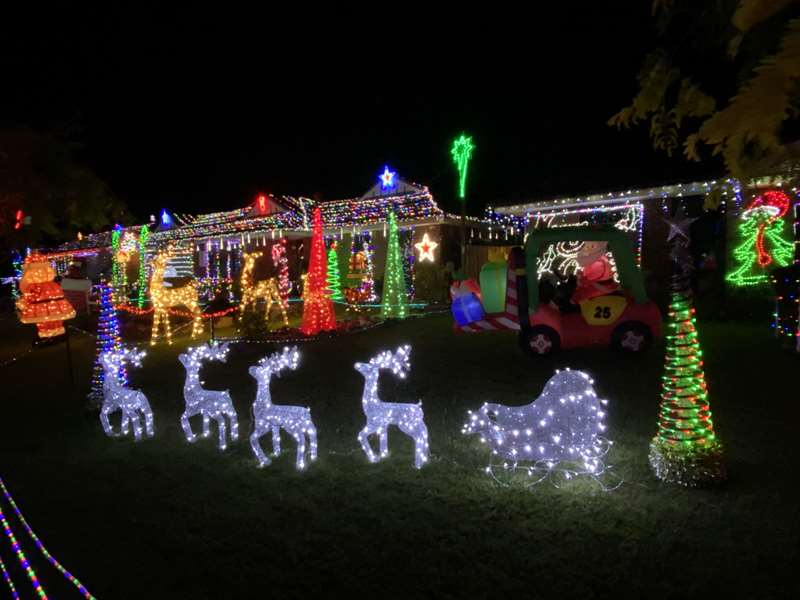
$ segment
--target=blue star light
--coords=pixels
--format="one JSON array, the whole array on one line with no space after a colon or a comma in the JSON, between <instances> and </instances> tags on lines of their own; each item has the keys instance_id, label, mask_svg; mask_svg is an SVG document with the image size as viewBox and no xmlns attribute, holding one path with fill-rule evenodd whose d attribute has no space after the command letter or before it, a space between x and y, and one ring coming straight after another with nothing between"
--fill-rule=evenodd
<instances>
[{"instance_id":1,"label":"blue star light","mask_svg":"<svg viewBox=\"0 0 800 600\"><path fill-rule=\"evenodd\" d=\"M390 171L386 165L384 171L379 177L381 184L383 190L390 189L394 188L396 184L395 180L396 172Z\"/></svg>"}]
</instances>

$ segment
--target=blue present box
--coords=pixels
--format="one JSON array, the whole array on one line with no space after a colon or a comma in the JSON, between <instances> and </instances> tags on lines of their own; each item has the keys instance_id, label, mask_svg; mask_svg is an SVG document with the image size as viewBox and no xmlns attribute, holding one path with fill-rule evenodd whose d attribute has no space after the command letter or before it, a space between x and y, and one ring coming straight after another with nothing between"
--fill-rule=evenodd
<instances>
[{"instance_id":1,"label":"blue present box","mask_svg":"<svg viewBox=\"0 0 800 600\"><path fill-rule=\"evenodd\" d=\"M454 299L451 306L451 312L456 322L461 326L483 319L485 315L483 307L479 299L473 294L465 294Z\"/></svg>"}]
</instances>

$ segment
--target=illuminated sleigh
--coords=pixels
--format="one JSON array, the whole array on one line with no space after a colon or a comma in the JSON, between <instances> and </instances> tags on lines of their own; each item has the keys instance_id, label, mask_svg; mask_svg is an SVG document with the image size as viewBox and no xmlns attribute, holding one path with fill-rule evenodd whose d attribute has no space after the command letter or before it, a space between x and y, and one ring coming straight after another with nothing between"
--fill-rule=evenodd
<instances>
[{"instance_id":1,"label":"illuminated sleigh","mask_svg":"<svg viewBox=\"0 0 800 600\"><path fill-rule=\"evenodd\" d=\"M607 400L599 399L593 387L593 380L584 372L568 370L557 372L547 383L541 395L530 404L519 406L486 403L477 411L468 411L469 419L462 429L462 433L479 435L481 442L487 444L491 451L492 460L486 470L494 476L493 464L498 458L507 472L521 470L533 478L531 483L537 483L555 471L568 480L580 474L597 478L608 469L602 460L612 443L600 435L607 429L604 422Z\"/></svg>"}]
</instances>

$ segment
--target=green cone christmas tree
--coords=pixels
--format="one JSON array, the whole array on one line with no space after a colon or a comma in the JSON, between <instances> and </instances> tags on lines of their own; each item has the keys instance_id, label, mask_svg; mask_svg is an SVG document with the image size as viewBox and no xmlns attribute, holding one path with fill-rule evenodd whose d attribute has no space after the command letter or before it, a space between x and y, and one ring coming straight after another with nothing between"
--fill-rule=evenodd
<instances>
[{"instance_id":1,"label":"green cone christmas tree","mask_svg":"<svg viewBox=\"0 0 800 600\"><path fill-rule=\"evenodd\" d=\"M341 288L341 282L337 249L337 243L334 241L329 249L327 257L327 284L331 300L336 301L344 301L344 297Z\"/></svg>"},{"instance_id":2,"label":"green cone christmas tree","mask_svg":"<svg viewBox=\"0 0 800 600\"><path fill-rule=\"evenodd\" d=\"M398 228L394 213L390 212L388 216L389 232L383 287L381 317L386 318L396 318L401 319L407 317L407 306L408 300L403 263L403 258L398 237Z\"/></svg>"},{"instance_id":3,"label":"green cone christmas tree","mask_svg":"<svg viewBox=\"0 0 800 600\"><path fill-rule=\"evenodd\" d=\"M690 282L692 266L689 251L688 227L694 219L687 219L680 212L670 223L671 256L673 263L672 292L667 321L666 352L659 416L658 431L650 446L650 464L656 476L661 480L691 487L717 482L725 478L722 445L715 434L696 323Z\"/></svg>"}]
</instances>

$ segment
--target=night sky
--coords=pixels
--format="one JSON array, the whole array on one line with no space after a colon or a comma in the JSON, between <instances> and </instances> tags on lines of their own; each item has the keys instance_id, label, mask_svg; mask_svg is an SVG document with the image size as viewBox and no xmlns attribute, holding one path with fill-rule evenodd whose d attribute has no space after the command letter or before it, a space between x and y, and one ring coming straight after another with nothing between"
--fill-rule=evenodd
<instances>
[{"instance_id":1,"label":"night sky","mask_svg":"<svg viewBox=\"0 0 800 600\"><path fill-rule=\"evenodd\" d=\"M486 203L500 204L540 197L688 180L720 174L719 164L688 165L680 156L670 159L651 150L645 127L621 133L605 125L606 120L633 97L641 58L654 44L649 2L566 2L527 14L508 12L491 17L450 14L437 17L399 5L372 14L364 9L279 17L267 14L233 19L146 10L106 19L91 15L48 16L47 23L19 23L0 36L0 67L8 84L0 95L0 119L3 123L65 129L82 145L79 158L93 168L142 220L163 206L179 212L198 213L244 206L258 191L332 199L358 196L371 186L386 163L404 178L429 185L440 204L455 211L455 173L448 150L453 137L466 130L477 144L469 180L470 211L477 214Z\"/></svg>"}]
</instances>

